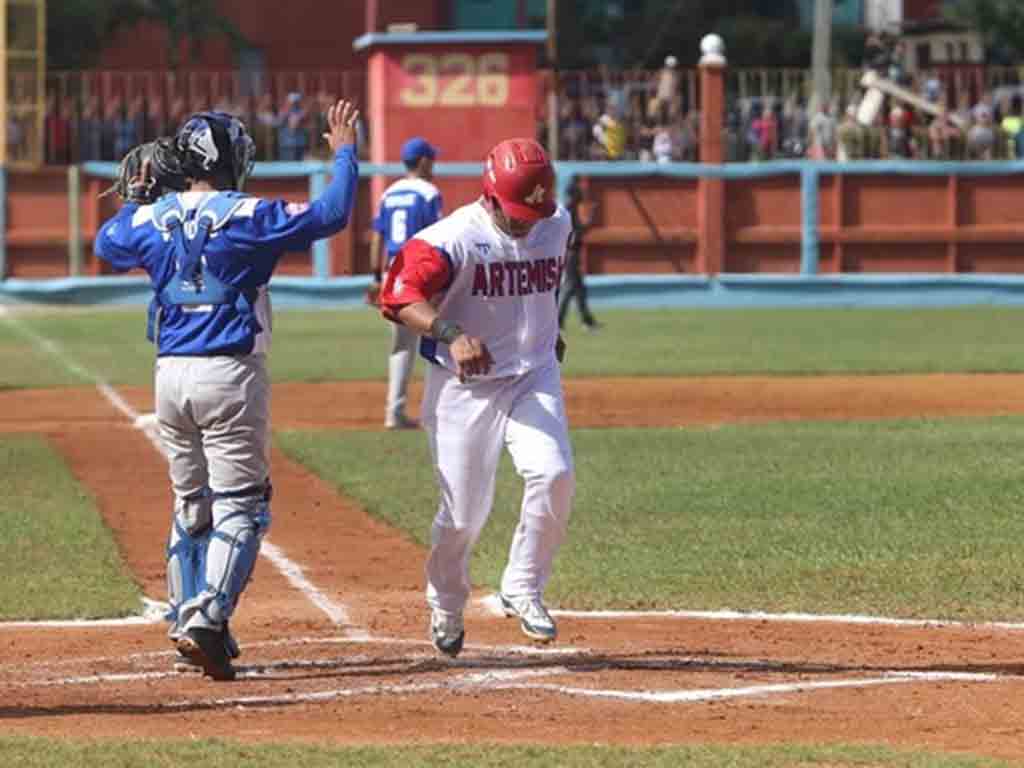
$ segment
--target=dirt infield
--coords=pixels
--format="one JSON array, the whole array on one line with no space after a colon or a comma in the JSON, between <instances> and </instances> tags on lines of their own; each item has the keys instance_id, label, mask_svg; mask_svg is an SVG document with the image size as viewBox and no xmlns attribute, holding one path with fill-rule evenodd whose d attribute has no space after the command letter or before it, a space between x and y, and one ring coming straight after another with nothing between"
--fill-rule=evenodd
<instances>
[{"instance_id":1,"label":"dirt infield","mask_svg":"<svg viewBox=\"0 0 1024 768\"><path fill-rule=\"evenodd\" d=\"M468 650L455 662L438 659L426 641L426 614L422 597L423 549L366 515L306 470L275 454L275 518L270 549L232 626L244 645L240 680L228 685L170 672L172 655L161 624L23 628L0 625L0 714L6 733L98 737L218 737L272 741L307 740L341 743L507 742L656 744L687 743L866 742L1024 758L1024 712L1015 704L1024 691L1024 629L675 616L561 616L559 644L547 649L526 645L515 624L494 615L480 593L467 616ZM575 427L680 425L796 419L847 419L1024 413L1024 377L1020 376L867 377L574 380L567 384L570 419ZM145 594L163 599L164 536L169 502L164 461L147 438L96 389L0 392L0 431L44 433L95 496ZM277 385L272 410L277 428L378 428L383 384ZM119 392L139 413L150 410L150 392L128 388Z\"/></svg>"}]
</instances>

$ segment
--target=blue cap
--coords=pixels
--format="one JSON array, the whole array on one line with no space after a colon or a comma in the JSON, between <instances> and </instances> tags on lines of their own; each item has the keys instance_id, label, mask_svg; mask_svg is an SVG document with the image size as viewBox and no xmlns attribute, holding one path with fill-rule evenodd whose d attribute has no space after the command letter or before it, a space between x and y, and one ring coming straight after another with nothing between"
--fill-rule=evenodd
<instances>
[{"instance_id":1,"label":"blue cap","mask_svg":"<svg viewBox=\"0 0 1024 768\"><path fill-rule=\"evenodd\" d=\"M435 158L437 154L436 148L434 147L422 137L414 137L406 142L403 146L401 152L401 159L404 164L414 164L424 157Z\"/></svg>"}]
</instances>

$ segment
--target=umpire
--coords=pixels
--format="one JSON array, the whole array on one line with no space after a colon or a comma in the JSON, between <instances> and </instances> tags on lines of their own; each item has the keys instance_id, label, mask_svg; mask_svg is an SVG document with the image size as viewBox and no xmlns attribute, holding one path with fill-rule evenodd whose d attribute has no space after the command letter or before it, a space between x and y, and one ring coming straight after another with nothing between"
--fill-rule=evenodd
<instances>
[{"instance_id":1,"label":"umpire","mask_svg":"<svg viewBox=\"0 0 1024 768\"><path fill-rule=\"evenodd\" d=\"M359 112L345 100L328 109L326 138L334 154L333 179L320 198L308 204L266 200L240 192L253 166L254 145L242 121L224 112L202 112L188 118L171 141L155 143L151 152L130 153L123 163L119 190L126 199L120 211L100 228L93 249L119 271L140 267L148 273L155 292L149 309L149 339L156 342L155 408L174 495L173 521L166 554L172 640L183 658L216 680L233 680L236 674L231 660L238 652L227 625L251 576L263 538L270 525L269 414L270 385L266 361L271 335L270 278L283 252L308 249L313 242L344 229L353 206L358 173L354 131ZM180 181L187 190L154 198Z\"/></svg>"},{"instance_id":2,"label":"umpire","mask_svg":"<svg viewBox=\"0 0 1024 768\"><path fill-rule=\"evenodd\" d=\"M581 268L580 257L585 232L592 223L594 212L593 207L584 221L581 212L582 194L577 179L572 180L565 206L571 215L572 229L566 252L566 264L559 296L558 319L560 329L564 324L571 300L575 298L584 328L589 331L597 330L600 326L595 319L589 308L587 300L587 291Z\"/></svg>"}]
</instances>

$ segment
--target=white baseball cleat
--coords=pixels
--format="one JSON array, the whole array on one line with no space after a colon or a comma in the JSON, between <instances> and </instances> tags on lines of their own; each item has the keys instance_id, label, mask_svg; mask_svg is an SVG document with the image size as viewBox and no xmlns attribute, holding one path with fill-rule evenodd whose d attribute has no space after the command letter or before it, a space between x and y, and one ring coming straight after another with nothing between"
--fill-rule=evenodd
<instances>
[{"instance_id":1,"label":"white baseball cleat","mask_svg":"<svg viewBox=\"0 0 1024 768\"><path fill-rule=\"evenodd\" d=\"M431 619L430 634L433 645L439 652L452 658L457 657L463 648L465 632L462 615L448 612L437 609L431 609Z\"/></svg>"},{"instance_id":2,"label":"white baseball cleat","mask_svg":"<svg viewBox=\"0 0 1024 768\"><path fill-rule=\"evenodd\" d=\"M554 641L557 636L557 627L553 619L538 597L511 598L501 593L499 597L505 616L519 618L522 631L528 637L539 642L548 643Z\"/></svg>"}]
</instances>

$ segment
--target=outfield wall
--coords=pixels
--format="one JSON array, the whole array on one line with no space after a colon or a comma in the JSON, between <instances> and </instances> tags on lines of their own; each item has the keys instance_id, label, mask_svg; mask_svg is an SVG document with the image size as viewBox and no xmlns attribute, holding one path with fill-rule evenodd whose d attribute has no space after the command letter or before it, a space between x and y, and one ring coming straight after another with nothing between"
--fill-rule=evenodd
<instances>
[{"instance_id":1,"label":"outfield wall","mask_svg":"<svg viewBox=\"0 0 1024 768\"><path fill-rule=\"evenodd\" d=\"M559 195L576 176L596 208L584 255L597 303L674 306L1018 303L1024 281L1024 230L1016 190L1024 163L981 163L865 162L842 164L797 161L756 164L559 163ZM7 193L0 220L0 300L73 303L142 301L146 283L135 276L112 278L90 249L97 227L118 205L113 197L99 198L117 167L109 163L88 163L83 166L34 172L0 172L0 197ZM369 263L370 223L374 212L367 178L377 174L396 179L404 170L398 165L363 164L357 203L350 226L339 235L316 244L311 252L285 255L274 292L285 304L357 304ZM321 163L258 164L249 189L257 194L299 200L317 195L327 182L329 166ZM448 211L479 195L479 164L451 163L436 167Z\"/></svg>"}]
</instances>

